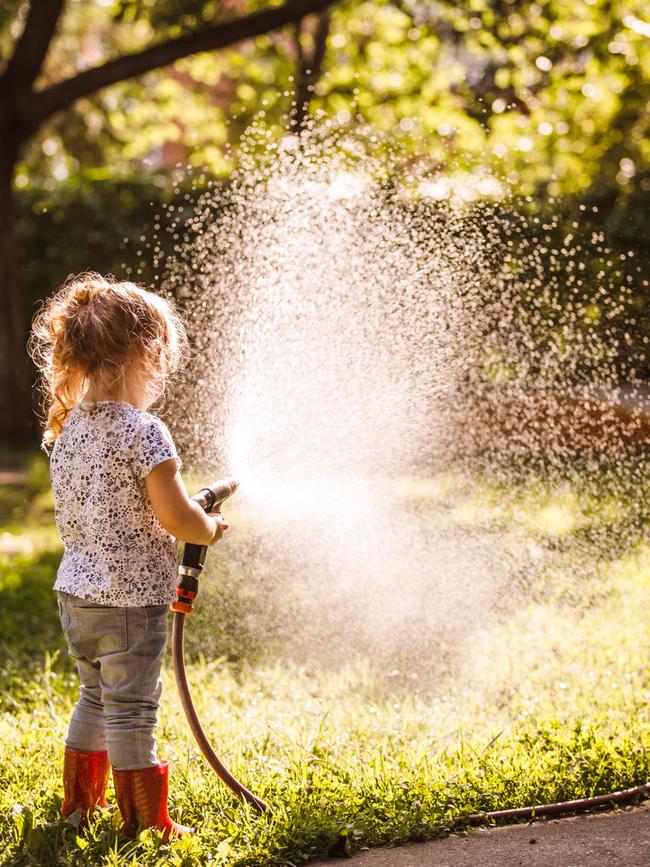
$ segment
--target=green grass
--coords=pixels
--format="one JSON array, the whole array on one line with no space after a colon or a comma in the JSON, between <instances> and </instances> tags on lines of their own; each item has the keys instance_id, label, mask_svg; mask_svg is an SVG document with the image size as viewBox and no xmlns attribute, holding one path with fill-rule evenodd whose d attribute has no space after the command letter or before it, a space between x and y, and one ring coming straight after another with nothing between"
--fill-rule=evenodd
<instances>
[{"instance_id":1,"label":"green grass","mask_svg":"<svg viewBox=\"0 0 650 867\"><path fill-rule=\"evenodd\" d=\"M281 656L232 654L206 660L195 654L188 672L201 719L224 762L272 808L260 817L233 799L193 747L168 667L159 730L160 753L172 762L171 813L201 829L197 837L164 844L150 831L131 843L119 843L111 815L101 815L86 833L58 819L63 738L76 694L76 678L64 652L51 585L60 552L51 529L51 506L39 457L28 457L26 479L1 494L5 554L0 555L0 841L3 865L292 865L333 852L434 837L463 826L472 812L582 797L638 784L650 778L650 667L647 646L650 550L630 499L573 487L553 492L531 485L508 495L495 486L472 484L446 508L447 519L461 526L509 527L508 544L531 552L539 545L553 550L532 581L526 604L512 609L498 627L470 638L464 651L462 676L451 682L415 687L412 681L394 682L361 657L337 668L292 662ZM399 494L411 501L446 503L458 480L404 483Z\"/></svg>"}]
</instances>

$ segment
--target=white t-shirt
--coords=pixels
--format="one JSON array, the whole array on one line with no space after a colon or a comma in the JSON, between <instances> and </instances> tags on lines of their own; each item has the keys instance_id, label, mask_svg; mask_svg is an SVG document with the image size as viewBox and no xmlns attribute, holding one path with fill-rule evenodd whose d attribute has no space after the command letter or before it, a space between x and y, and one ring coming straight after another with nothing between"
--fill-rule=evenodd
<instances>
[{"instance_id":1,"label":"white t-shirt","mask_svg":"<svg viewBox=\"0 0 650 867\"><path fill-rule=\"evenodd\" d=\"M176 541L161 525L151 508L144 482L145 477L158 463L174 458L180 468L181 463L169 431L160 419L127 403L118 401L99 401L92 404L80 404L71 411L51 453L50 471L55 503L56 524L65 547L54 588L107 606L136 607L169 603L176 597Z\"/></svg>"}]
</instances>

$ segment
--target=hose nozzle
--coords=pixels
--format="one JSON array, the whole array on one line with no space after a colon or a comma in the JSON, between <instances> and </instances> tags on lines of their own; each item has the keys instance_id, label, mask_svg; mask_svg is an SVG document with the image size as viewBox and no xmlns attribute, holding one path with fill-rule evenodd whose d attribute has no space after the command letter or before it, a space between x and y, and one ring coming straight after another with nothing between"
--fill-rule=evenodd
<instances>
[{"instance_id":1,"label":"hose nozzle","mask_svg":"<svg viewBox=\"0 0 650 867\"><path fill-rule=\"evenodd\" d=\"M192 614L194 602L198 592L199 583L198 579L203 568L208 546L186 543L184 547L181 562L178 568L179 580L177 587L177 599L171 603L171 609L178 614ZM217 481L201 489L192 498L205 512L218 513L223 502L234 493L238 486L238 482L233 479L226 479Z\"/></svg>"},{"instance_id":2,"label":"hose nozzle","mask_svg":"<svg viewBox=\"0 0 650 867\"><path fill-rule=\"evenodd\" d=\"M218 512L222 503L235 492L238 486L238 482L234 479L228 479L224 480L219 480L204 487L195 494L192 498L207 512Z\"/></svg>"}]
</instances>

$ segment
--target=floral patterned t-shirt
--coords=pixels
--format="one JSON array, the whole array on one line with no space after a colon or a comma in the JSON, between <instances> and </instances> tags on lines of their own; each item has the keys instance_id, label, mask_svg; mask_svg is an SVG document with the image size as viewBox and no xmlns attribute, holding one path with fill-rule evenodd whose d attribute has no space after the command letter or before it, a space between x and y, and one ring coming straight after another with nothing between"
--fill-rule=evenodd
<instances>
[{"instance_id":1,"label":"floral patterned t-shirt","mask_svg":"<svg viewBox=\"0 0 650 867\"><path fill-rule=\"evenodd\" d=\"M91 404L80 404L71 411L51 453L50 471L55 503L56 524L65 547L54 588L107 606L136 607L169 603L175 598L176 574L176 541L162 526L154 514L147 495L144 479L153 468L165 460L173 459L181 466L170 432L160 419L127 403L118 401L98 401Z\"/></svg>"}]
</instances>

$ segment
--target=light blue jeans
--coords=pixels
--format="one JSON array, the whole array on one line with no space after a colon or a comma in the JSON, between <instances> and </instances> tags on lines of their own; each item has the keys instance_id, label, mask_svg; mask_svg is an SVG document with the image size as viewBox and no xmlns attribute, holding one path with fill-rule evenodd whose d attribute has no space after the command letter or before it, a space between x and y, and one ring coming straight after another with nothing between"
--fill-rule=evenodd
<instances>
[{"instance_id":1,"label":"light blue jeans","mask_svg":"<svg viewBox=\"0 0 650 867\"><path fill-rule=\"evenodd\" d=\"M167 639L167 605L122 608L105 606L58 591L59 613L70 656L75 660L80 678L80 696L72 715L66 740L67 748L86 751L107 751L110 763L116 770L127 770L157 765L154 732L162 687L161 670Z\"/></svg>"}]
</instances>

